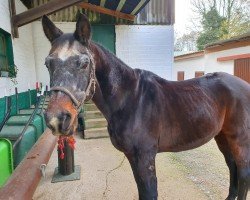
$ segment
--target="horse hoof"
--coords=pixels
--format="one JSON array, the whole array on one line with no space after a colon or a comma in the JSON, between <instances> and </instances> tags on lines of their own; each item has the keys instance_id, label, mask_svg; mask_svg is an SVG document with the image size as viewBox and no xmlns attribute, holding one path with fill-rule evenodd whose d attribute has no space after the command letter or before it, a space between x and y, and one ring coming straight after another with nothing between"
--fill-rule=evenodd
<instances>
[{"instance_id":1,"label":"horse hoof","mask_svg":"<svg viewBox=\"0 0 250 200\"><path fill-rule=\"evenodd\" d=\"M237 196L238 195L230 195L232 196L228 196L225 200L235 200Z\"/></svg>"}]
</instances>

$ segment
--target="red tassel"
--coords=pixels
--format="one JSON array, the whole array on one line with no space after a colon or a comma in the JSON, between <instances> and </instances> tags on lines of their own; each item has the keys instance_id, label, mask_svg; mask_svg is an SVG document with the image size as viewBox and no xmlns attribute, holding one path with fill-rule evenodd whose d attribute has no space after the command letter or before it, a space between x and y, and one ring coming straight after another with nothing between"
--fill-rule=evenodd
<instances>
[{"instance_id":1,"label":"red tassel","mask_svg":"<svg viewBox=\"0 0 250 200\"><path fill-rule=\"evenodd\" d=\"M60 152L60 159L64 159L65 156L64 151L65 145L64 147L64 142L66 141L70 147L71 149L75 149L75 144L76 142L73 136L59 136L58 143L58 148Z\"/></svg>"}]
</instances>

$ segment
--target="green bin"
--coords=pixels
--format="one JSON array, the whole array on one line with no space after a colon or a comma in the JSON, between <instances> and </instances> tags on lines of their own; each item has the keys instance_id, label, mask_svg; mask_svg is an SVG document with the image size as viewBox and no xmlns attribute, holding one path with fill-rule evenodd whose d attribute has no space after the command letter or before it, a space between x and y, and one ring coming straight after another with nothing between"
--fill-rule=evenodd
<instances>
[{"instance_id":1,"label":"green bin","mask_svg":"<svg viewBox=\"0 0 250 200\"><path fill-rule=\"evenodd\" d=\"M30 115L14 115L16 116L12 116L7 120L6 125L26 125L30 117ZM37 139L41 136L44 131L44 126L43 117L39 115L35 115L33 120L32 120L31 124L35 126L37 131Z\"/></svg>"},{"instance_id":2,"label":"green bin","mask_svg":"<svg viewBox=\"0 0 250 200\"><path fill-rule=\"evenodd\" d=\"M0 138L0 188L3 186L10 176L12 174L13 170L13 153L12 146L11 142L7 139L3 138Z\"/></svg>"},{"instance_id":3,"label":"green bin","mask_svg":"<svg viewBox=\"0 0 250 200\"><path fill-rule=\"evenodd\" d=\"M22 139L17 145L13 151L14 153L14 167L16 168L17 166L22 160L35 143L36 141L37 136L36 135L36 130L34 126L28 126L28 127L24 134ZM11 126L5 125L0 133L0 138L6 138L8 139L14 144L21 134L25 126Z\"/></svg>"}]
</instances>

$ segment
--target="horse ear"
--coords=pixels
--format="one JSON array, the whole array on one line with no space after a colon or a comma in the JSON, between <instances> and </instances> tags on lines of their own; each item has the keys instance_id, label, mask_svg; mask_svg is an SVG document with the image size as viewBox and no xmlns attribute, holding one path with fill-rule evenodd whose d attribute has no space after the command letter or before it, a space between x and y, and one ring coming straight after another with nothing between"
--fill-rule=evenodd
<instances>
[{"instance_id":1,"label":"horse ear","mask_svg":"<svg viewBox=\"0 0 250 200\"><path fill-rule=\"evenodd\" d=\"M81 43L88 46L89 44L89 42L91 38L91 26L88 19L86 15L82 14L79 14L79 16L77 20L75 34L74 32L74 37Z\"/></svg>"},{"instance_id":2,"label":"horse ear","mask_svg":"<svg viewBox=\"0 0 250 200\"><path fill-rule=\"evenodd\" d=\"M58 29L50 19L45 15L42 18L42 24L44 32L46 36L51 43L57 38L61 36L64 33L59 29Z\"/></svg>"}]
</instances>

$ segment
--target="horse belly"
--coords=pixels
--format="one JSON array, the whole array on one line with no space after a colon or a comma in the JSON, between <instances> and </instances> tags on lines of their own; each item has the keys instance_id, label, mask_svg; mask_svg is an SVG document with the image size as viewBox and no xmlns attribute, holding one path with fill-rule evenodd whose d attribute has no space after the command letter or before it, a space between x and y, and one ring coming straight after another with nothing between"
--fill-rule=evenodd
<instances>
[{"instance_id":1,"label":"horse belly","mask_svg":"<svg viewBox=\"0 0 250 200\"><path fill-rule=\"evenodd\" d=\"M216 136L221 130L223 125L223 120L224 119L215 117L214 119L201 119L197 120L197 123L189 123L188 124L189 120L183 121L178 125L169 127L162 131L161 130L159 141L159 152L169 151L170 152L175 152L188 150L196 148L206 143Z\"/></svg>"},{"instance_id":2,"label":"horse belly","mask_svg":"<svg viewBox=\"0 0 250 200\"><path fill-rule=\"evenodd\" d=\"M168 143L170 142L165 143L164 141L162 142L160 141L160 146L159 144L158 152L177 152L189 150L199 147L210 141L210 140L214 138L217 133L216 134L214 133L215 134L210 134L204 137L190 140L189 141L185 141L178 143ZM164 138L160 138L160 140L165 140L164 139Z\"/></svg>"}]
</instances>

